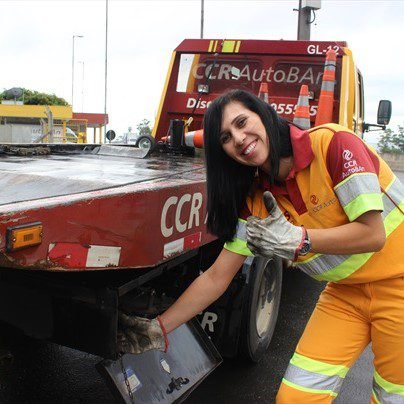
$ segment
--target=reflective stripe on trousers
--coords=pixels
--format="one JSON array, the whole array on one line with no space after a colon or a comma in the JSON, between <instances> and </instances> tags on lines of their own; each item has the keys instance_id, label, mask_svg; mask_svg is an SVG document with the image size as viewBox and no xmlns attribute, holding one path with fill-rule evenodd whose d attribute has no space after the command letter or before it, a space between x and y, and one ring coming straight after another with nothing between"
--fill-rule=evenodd
<instances>
[{"instance_id":1,"label":"reflective stripe on trousers","mask_svg":"<svg viewBox=\"0 0 404 404\"><path fill-rule=\"evenodd\" d=\"M340 389L343 381L349 369L347 367L339 365L333 365L311 359L302 355L295 353L292 358L286 372L282 382L289 386L299 390L316 394L327 394L334 397L338 395Z\"/></svg>"},{"instance_id":2,"label":"reflective stripe on trousers","mask_svg":"<svg viewBox=\"0 0 404 404\"><path fill-rule=\"evenodd\" d=\"M372 396L373 400L377 403L384 404L404 404L404 386L392 383L385 380L375 371L373 381L373 387Z\"/></svg>"}]
</instances>

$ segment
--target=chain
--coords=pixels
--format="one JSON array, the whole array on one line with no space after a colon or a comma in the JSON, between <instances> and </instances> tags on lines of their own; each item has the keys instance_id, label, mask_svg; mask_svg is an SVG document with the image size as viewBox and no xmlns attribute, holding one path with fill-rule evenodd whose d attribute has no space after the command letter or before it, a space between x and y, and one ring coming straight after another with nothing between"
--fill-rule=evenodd
<instances>
[{"instance_id":1,"label":"chain","mask_svg":"<svg viewBox=\"0 0 404 404\"><path fill-rule=\"evenodd\" d=\"M131 403L135 403L134 397L131 389L127 374L126 369L123 362L123 357L124 356L120 355L119 360L120 360L121 370L124 377L124 379L126 386L129 398Z\"/></svg>"}]
</instances>

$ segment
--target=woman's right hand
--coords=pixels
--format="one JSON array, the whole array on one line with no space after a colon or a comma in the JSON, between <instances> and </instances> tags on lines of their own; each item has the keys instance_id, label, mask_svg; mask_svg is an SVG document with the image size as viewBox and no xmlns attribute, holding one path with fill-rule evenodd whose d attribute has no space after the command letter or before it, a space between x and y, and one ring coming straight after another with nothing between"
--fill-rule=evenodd
<instances>
[{"instance_id":1,"label":"woman's right hand","mask_svg":"<svg viewBox=\"0 0 404 404\"><path fill-rule=\"evenodd\" d=\"M159 318L150 319L128 315L119 310L118 317L117 351L121 354L127 353L138 354L145 352L149 350L156 349L166 352L169 344L164 327Z\"/></svg>"},{"instance_id":2,"label":"woman's right hand","mask_svg":"<svg viewBox=\"0 0 404 404\"><path fill-rule=\"evenodd\" d=\"M265 206L269 214L268 218L262 219L252 216L247 219L246 230L247 228L247 245L251 252L258 256L271 257L275 255L292 261L296 260L305 238L306 232L304 228L299 226L294 225L287 220L280 210L274 197L269 191L266 191L263 196Z\"/></svg>"}]
</instances>

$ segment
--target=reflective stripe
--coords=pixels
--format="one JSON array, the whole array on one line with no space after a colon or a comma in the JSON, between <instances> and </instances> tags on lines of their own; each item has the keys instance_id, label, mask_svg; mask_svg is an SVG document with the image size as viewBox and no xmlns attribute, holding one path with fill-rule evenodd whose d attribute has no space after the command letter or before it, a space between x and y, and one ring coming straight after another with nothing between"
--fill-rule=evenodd
<instances>
[{"instance_id":1,"label":"reflective stripe","mask_svg":"<svg viewBox=\"0 0 404 404\"><path fill-rule=\"evenodd\" d=\"M350 176L340 183L333 188L343 208L355 199L362 194L367 194L380 193L380 184L378 178L376 174L368 173L362 173L358 174L354 174Z\"/></svg>"},{"instance_id":2,"label":"reflective stripe","mask_svg":"<svg viewBox=\"0 0 404 404\"><path fill-rule=\"evenodd\" d=\"M392 383L384 379L375 371L373 381L373 393L377 401L384 404L404 404L404 386Z\"/></svg>"},{"instance_id":3,"label":"reflective stripe","mask_svg":"<svg viewBox=\"0 0 404 404\"><path fill-rule=\"evenodd\" d=\"M315 393L322 393L329 394L333 396L337 395L344 379L349 369L348 367L341 365L334 365L311 359L295 352L290 362L284 377L283 382L294 388Z\"/></svg>"},{"instance_id":4,"label":"reflective stripe","mask_svg":"<svg viewBox=\"0 0 404 404\"><path fill-rule=\"evenodd\" d=\"M337 395L341 387L342 383L344 379L338 376L329 376L320 374L299 368L291 364L289 364L284 377L284 380L294 384L297 388L302 387L322 392L322 393L326 392L329 394L333 392Z\"/></svg>"},{"instance_id":5,"label":"reflective stripe","mask_svg":"<svg viewBox=\"0 0 404 404\"><path fill-rule=\"evenodd\" d=\"M363 194L359 196L343 208L348 217L351 222L355 220L360 216L365 213L372 210L376 210L381 212L385 209L382 200L382 195L379 193L375 194Z\"/></svg>"},{"instance_id":6,"label":"reflective stripe","mask_svg":"<svg viewBox=\"0 0 404 404\"><path fill-rule=\"evenodd\" d=\"M401 211L397 208L396 208L388 214L384 220L384 225L386 233L386 237L387 237L403 222L404 218L404 216Z\"/></svg>"},{"instance_id":7,"label":"reflective stripe","mask_svg":"<svg viewBox=\"0 0 404 404\"><path fill-rule=\"evenodd\" d=\"M290 361L290 363L303 369L322 374L332 376L337 375L343 378L345 377L349 370L349 368L343 365L334 365L323 362L306 357L296 352L295 352L293 356Z\"/></svg>"},{"instance_id":8,"label":"reflective stripe","mask_svg":"<svg viewBox=\"0 0 404 404\"><path fill-rule=\"evenodd\" d=\"M189 147L195 147L194 142L194 140L195 132L188 132L188 133L185 137L185 145Z\"/></svg>"},{"instance_id":9,"label":"reflective stripe","mask_svg":"<svg viewBox=\"0 0 404 404\"><path fill-rule=\"evenodd\" d=\"M323 79L322 88L321 86L321 91L333 91L334 89L334 81L324 81Z\"/></svg>"},{"instance_id":10,"label":"reflective stripe","mask_svg":"<svg viewBox=\"0 0 404 404\"><path fill-rule=\"evenodd\" d=\"M374 390L372 390L372 396L373 400L377 403L375 404L380 404L380 402L378 398L377 398Z\"/></svg>"},{"instance_id":11,"label":"reflective stripe","mask_svg":"<svg viewBox=\"0 0 404 404\"><path fill-rule=\"evenodd\" d=\"M247 246L246 223L246 221L242 219L239 219L236 234L232 242L225 242L224 248L229 251L242 255L247 256L253 256L253 255Z\"/></svg>"},{"instance_id":12,"label":"reflective stripe","mask_svg":"<svg viewBox=\"0 0 404 404\"><path fill-rule=\"evenodd\" d=\"M301 270L307 274L318 280L338 281L348 277L367 262L374 253L369 253L348 255L327 255L317 254L308 259L307 261L299 262L298 265ZM384 209L382 216L387 237L403 222L404 216L396 206L391 201L386 194L383 194L382 201L383 201Z\"/></svg>"},{"instance_id":13,"label":"reflective stripe","mask_svg":"<svg viewBox=\"0 0 404 404\"><path fill-rule=\"evenodd\" d=\"M376 174L368 173L361 173L352 175L337 185L334 189L342 206L350 221L353 221L366 212L370 210L378 210L382 211L383 207L379 180Z\"/></svg>"},{"instance_id":14,"label":"reflective stripe","mask_svg":"<svg viewBox=\"0 0 404 404\"><path fill-rule=\"evenodd\" d=\"M310 119L308 118L295 117L293 120L293 123L297 125L302 126L303 128L307 128L311 127L309 125Z\"/></svg>"},{"instance_id":15,"label":"reflective stripe","mask_svg":"<svg viewBox=\"0 0 404 404\"><path fill-rule=\"evenodd\" d=\"M385 191L390 197L393 201L403 209L404 207L404 189L403 185L397 177L394 177L394 178L390 184L386 187Z\"/></svg>"},{"instance_id":16,"label":"reflective stripe","mask_svg":"<svg viewBox=\"0 0 404 404\"><path fill-rule=\"evenodd\" d=\"M338 395L335 392L326 390L318 390L300 386L289 381L284 378L282 379L282 383L283 383L297 390L298 390L314 394L327 394L333 397L335 397Z\"/></svg>"},{"instance_id":17,"label":"reflective stripe","mask_svg":"<svg viewBox=\"0 0 404 404\"><path fill-rule=\"evenodd\" d=\"M246 221L242 219L238 219L238 223L235 237L241 240L246 241L247 241L246 228Z\"/></svg>"}]
</instances>

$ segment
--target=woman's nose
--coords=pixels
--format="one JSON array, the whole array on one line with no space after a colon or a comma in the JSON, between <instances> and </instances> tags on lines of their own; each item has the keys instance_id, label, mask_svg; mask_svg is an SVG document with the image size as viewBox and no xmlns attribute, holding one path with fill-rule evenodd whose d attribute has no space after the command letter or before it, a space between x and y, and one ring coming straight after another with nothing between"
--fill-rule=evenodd
<instances>
[{"instance_id":1,"label":"woman's nose","mask_svg":"<svg viewBox=\"0 0 404 404\"><path fill-rule=\"evenodd\" d=\"M234 134L234 136L235 144L239 146L243 144L245 140L246 135L242 132L244 131L236 131Z\"/></svg>"}]
</instances>

